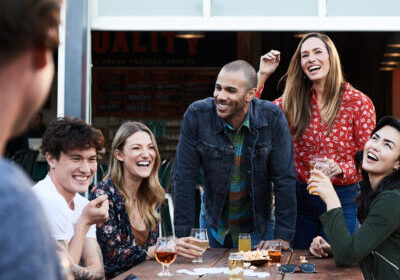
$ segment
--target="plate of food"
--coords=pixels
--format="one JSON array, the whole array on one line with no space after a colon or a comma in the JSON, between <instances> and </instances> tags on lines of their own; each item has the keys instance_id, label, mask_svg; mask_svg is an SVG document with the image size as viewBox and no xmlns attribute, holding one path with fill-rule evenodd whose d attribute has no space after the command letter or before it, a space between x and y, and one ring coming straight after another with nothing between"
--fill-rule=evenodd
<instances>
[{"instance_id":1,"label":"plate of food","mask_svg":"<svg viewBox=\"0 0 400 280\"><path fill-rule=\"evenodd\" d=\"M257 250L255 251L243 252L243 255L244 261L249 263L254 266L259 266L263 265L267 263L269 259L268 254L268 250Z\"/></svg>"}]
</instances>

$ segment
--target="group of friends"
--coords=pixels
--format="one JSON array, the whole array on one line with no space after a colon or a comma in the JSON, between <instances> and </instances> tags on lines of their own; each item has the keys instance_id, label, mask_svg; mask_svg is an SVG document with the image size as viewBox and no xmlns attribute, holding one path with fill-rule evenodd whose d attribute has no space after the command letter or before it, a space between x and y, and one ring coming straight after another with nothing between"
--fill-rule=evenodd
<instances>
[{"instance_id":1,"label":"group of friends","mask_svg":"<svg viewBox=\"0 0 400 280\"><path fill-rule=\"evenodd\" d=\"M400 279L400 121L394 117L384 117L376 125L374 105L368 97L344 80L338 53L331 39L322 33L309 33L300 42L282 79L285 84L283 95L272 102L260 99L264 84L280 64L280 51L272 50L261 57L258 73L247 61L237 60L224 65L217 76L213 96L190 104L184 115L174 165L174 224L178 254L189 259L202 255L202 249L191 243L190 231L195 223L195 191L200 171L203 189L199 221L201 228L207 228L211 247L237 248L239 233L250 233L253 248L263 249L270 240L279 240L285 249L308 249L317 257L333 256L338 266L360 262L365 279ZM88 190L97 169L97 153L105 146L102 132L78 118L62 117L50 123L42 138L43 150L49 169L47 176L32 187L32 183L18 167L0 156L0 219L2 223L0 253L0 279L98 279L111 278L148 259L154 258L161 208L166 198L158 177L161 160L155 137L149 128L140 122L128 121L120 126L111 145L108 171L103 180L91 188L87 199L79 194ZM54 72L52 51L58 46L58 30L61 0L0 0L0 128L0 150L3 155L7 141L25 130L31 117L44 104ZM317 155L325 164L322 170L311 168Z\"/></svg>"}]
</instances>

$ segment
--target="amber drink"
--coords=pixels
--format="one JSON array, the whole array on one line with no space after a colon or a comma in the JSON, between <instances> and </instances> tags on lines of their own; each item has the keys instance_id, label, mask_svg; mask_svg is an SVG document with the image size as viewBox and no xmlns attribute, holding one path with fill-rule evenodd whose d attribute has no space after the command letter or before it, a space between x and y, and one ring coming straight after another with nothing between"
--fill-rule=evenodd
<instances>
[{"instance_id":1,"label":"amber drink","mask_svg":"<svg viewBox=\"0 0 400 280\"><path fill-rule=\"evenodd\" d=\"M322 158L324 157L317 157L310 161L310 171L315 169L323 171L326 176L330 177L331 175L329 168L329 164ZM317 192L313 192L314 187L308 188L309 194L318 196L318 194Z\"/></svg>"},{"instance_id":2,"label":"amber drink","mask_svg":"<svg viewBox=\"0 0 400 280\"><path fill-rule=\"evenodd\" d=\"M169 265L173 263L175 261L177 254L177 249L175 241L175 239L172 235L171 237L161 237L159 238L155 247L155 257L158 263L159 262L162 266L163 268L162 271L157 275L161 277L166 276L172 276L172 275L169 271Z\"/></svg>"},{"instance_id":3,"label":"amber drink","mask_svg":"<svg viewBox=\"0 0 400 280\"><path fill-rule=\"evenodd\" d=\"M167 252L160 251L156 251L155 253L155 257L157 261L161 264L168 265L172 264L175 260L177 256L177 252L171 252L165 251Z\"/></svg>"},{"instance_id":4,"label":"amber drink","mask_svg":"<svg viewBox=\"0 0 400 280\"><path fill-rule=\"evenodd\" d=\"M282 246L280 242L269 242L267 245L268 255L269 259L268 263L274 265L272 264L276 264L280 263L282 254Z\"/></svg>"},{"instance_id":5,"label":"amber drink","mask_svg":"<svg viewBox=\"0 0 400 280\"><path fill-rule=\"evenodd\" d=\"M269 263L271 264L275 264L280 263L282 254L280 250L276 250L270 249L268 251Z\"/></svg>"}]
</instances>

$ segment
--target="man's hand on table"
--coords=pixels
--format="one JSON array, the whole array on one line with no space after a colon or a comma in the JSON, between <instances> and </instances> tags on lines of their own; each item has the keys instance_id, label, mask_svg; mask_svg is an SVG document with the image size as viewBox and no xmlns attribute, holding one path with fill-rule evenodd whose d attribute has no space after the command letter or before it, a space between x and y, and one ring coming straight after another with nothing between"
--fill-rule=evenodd
<instances>
[{"instance_id":1,"label":"man's hand on table","mask_svg":"<svg viewBox=\"0 0 400 280\"><path fill-rule=\"evenodd\" d=\"M273 242L281 242L282 248L282 250L290 250L290 243L291 242L280 239L276 239L272 240L263 240L257 245L255 247L256 250L267 249L268 245L268 243Z\"/></svg>"},{"instance_id":2,"label":"man's hand on table","mask_svg":"<svg viewBox=\"0 0 400 280\"><path fill-rule=\"evenodd\" d=\"M189 242L197 242L201 241L193 237L183 237L176 240L177 249L178 255L188 258L193 259L201 256L203 252L202 248L199 247Z\"/></svg>"}]
</instances>

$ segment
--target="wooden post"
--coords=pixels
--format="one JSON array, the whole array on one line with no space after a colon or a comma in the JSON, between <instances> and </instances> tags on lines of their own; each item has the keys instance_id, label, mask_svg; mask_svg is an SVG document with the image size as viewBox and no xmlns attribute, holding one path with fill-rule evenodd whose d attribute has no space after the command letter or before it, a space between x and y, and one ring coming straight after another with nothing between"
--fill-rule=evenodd
<instances>
[{"instance_id":1,"label":"wooden post","mask_svg":"<svg viewBox=\"0 0 400 280\"><path fill-rule=\"evenodd\" d=\"M395 70L393 71L392 72L392 115L400 119L400 70Z\"/></svg>"}]
</instances>

